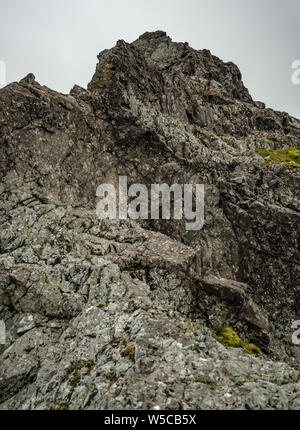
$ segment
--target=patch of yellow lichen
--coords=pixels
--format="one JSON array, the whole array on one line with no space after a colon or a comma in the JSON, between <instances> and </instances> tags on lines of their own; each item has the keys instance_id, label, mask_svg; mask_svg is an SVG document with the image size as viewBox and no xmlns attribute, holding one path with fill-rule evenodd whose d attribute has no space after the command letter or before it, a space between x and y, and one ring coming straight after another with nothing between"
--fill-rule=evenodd
<instances>
[{"instance_id":1,"label":"patch of yellow lichen","mask_svg":"<svg viewBox=\"0 0 300 430\"><path fill-rule=\"evenodd\" d=\"M219 327L211 330L212 336L220 343L226 347L241 348L247 353L253 355L257 355L261 353L260 349L256 346L252 344L243 341L235 331L230 327Z\"/></svg>"},{"instance_id":2,"label":"patch of yellow lichen","mask_svg":"<svg viewBox=\"0 0 300 430\"><path fill-rule=\"evenodd\" d=\"M259 155L265 159L266 165L273 163L278 163L283 164L287 167L292 169L295 168L300 168L300 150L294 147L288 147L290 148L274 150L276 149L262 149L257 152Z\"/></svg>"}]
</instances>

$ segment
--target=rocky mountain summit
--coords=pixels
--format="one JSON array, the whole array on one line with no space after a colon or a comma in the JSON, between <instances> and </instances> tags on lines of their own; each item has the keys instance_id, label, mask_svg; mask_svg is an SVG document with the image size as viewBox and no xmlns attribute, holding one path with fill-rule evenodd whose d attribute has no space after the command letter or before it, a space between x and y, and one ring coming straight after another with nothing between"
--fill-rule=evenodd
<instances>
[{"instance_id":1,"label":"rocky mountain summit","mask_svg":"<svg viewBox=\"0 0 300 430\"><path fill-rule=\"evenodd\" d=\"M130 45L121 39L113 49L101 51L95 73L87 89L75 85L67 96L37 83L33 74L0 90L0 319L6 323L6 345L0 345L0 409L300 409L300 347L292 342L293 322L300 319L300 169L300 121L285 113L267 109L263 103L254 101L243 84L240 70L232 63L225 63L206 50L196 51L186 43L175 43L163 32L146 33ZM184 220L99 220L96 215L97 186L108 183L118 186L119 176L127 176L130 184L205 184L205 225L201 231L186 231Z\"/></svg>"}]
</instances>

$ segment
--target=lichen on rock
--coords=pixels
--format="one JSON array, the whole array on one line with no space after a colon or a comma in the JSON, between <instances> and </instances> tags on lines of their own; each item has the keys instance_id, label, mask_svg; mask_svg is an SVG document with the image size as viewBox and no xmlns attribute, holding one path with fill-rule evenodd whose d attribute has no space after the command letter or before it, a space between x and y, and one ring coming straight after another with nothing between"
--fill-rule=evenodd
<instances>
[{"instance_id":1,"label":"lichen on rock","mask_svg":"<svg viewBox=\"0 0 300 430\"><path fill-rule=\"evenodd\" d=\"M226 347L238 348L242 348L246 353L253 355L257 355L261 353L260 349L256 346L252 344L246 342L242 340L234 330L230 327L217 327L219 328L212 329L211 332L214 338L219 342Z\"/></svg>"},{"instance_id":2,"label":"lichen on rock","mask_svg":"<svg viewBox=\"0 0 300 430\"><path fill-rule=\"evenodd\" d=\"M195 50L186 43L175 43L163 31L144 34L133 43L119 42L111 49L100 52L95 73L87 89L75 85L68 95L60 94L38 83L33 74L0 90L0 318L6 325L6 345L0 345L0 409L65 410L171 409L299 409L299 346L292 344L292 322L299 319L300 256L299 251L300 201L299 172L300 122L286 113L267 109L264 104L253 100L244 84L238 67L230 62L225 63L207 50ZM205 223L202 231L186 232L184 220L99 220L96 215L97 187L102 184L118 184L118 176L127 176L129 184L205 184Z\"/></svg>"},{"instance_id":3,"label":"lichen on rock","mask_svg":"<svg viewBox=\"0 0 300 430\"><path fill-rule=\"evenodd\" d=\"M258 151L258 154L265 159L267 166L271 163L280 163L284 165L289 168L300 168L300 150L294 147L290 147L283 149L262 149Z\"/></svg>"}]
</instances>

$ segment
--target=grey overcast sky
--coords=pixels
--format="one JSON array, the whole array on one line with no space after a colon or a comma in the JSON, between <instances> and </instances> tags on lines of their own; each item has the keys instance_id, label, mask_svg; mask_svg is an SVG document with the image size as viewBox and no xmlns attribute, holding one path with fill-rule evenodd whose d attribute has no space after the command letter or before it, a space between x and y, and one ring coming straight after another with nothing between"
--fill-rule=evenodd
<instances>
[{"instance_id":1,"label":"grey overcast sky","mask_svg":"<svg viewBox=\"0 0 300 430\"><path fill-rule=\"evenodd\" d=\"M85 87L93 75L97 61L96 55L103 49L111 48L120 38L130 42L146 31L163 30L175 41L187 42L195 49L207 49L225 61L232 61L238 65L242 73L244 82L254 99L264 101L269 107L288 112L300 119L300 85L294 85L291 79L293 61L300 60L300 0L50 0L0 0L0 59L6 63L7 82L20 80L29 72L34 73L39 82L61 92L67 93L75 83Z\"/></svg>"}]
</instances>

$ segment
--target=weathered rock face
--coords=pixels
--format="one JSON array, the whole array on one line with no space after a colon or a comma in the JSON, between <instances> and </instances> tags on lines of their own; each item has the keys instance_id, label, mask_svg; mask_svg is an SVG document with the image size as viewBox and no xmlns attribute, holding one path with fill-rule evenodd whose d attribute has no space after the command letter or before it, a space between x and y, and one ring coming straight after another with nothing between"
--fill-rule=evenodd
<instances>
[{"instance_id":1,"label":"weathered rock face","mask_svg":"<svg viewBox=\"0 0 300 430\"><path fill-rule=\"evenodd\" d=\"M300 121L284 113L276 112L253 100L242 83L240 70L233 64L223 62L206 51L195 51L185 43L174 43L164 32L146 33L131 45L119 40L115 48L101 52L95 74L87 90L75 86L67 96L39 85L32 74L0 90L0 319L7 323L7 344L0 347L0 409L150 409L156 407L163 409L236 409L300 409L299 361L300 347L292 344L292 322L300 318L299 241L300 237L299 170L290 170L279 164L266 165L256 151L262 148L300 147ZM187 232L182 221L101 221L96 218L96 188L103 183L117 184L120 175L127 175L130 183L206 184L205 226L200 232ZM255 343L263 352L258 358L240 349L227 348L214 339L210 328L232 326L245 341Z\"/></svg>"}]
</instances>

